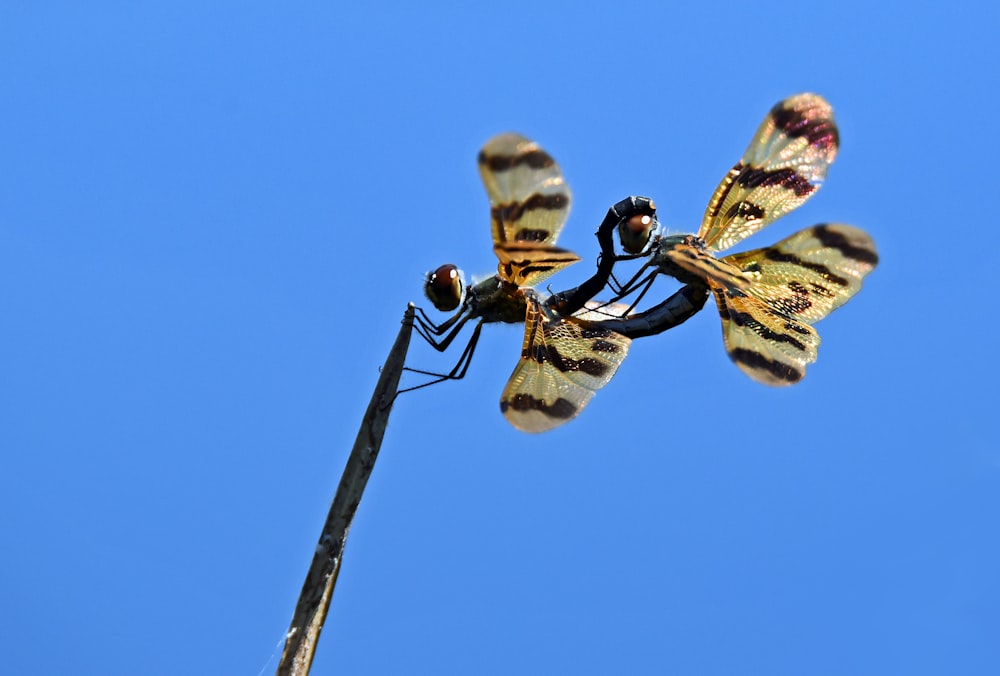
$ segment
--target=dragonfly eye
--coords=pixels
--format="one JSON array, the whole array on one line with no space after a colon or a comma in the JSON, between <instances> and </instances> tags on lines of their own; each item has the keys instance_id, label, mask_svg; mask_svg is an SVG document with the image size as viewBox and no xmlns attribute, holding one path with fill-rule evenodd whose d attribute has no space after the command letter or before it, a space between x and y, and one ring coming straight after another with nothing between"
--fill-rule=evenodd
<instances>
[{"instance_id":1,"label":"dragonfly eye","mask_svg":"<svg viewBox=\"0 0 1000 676\"><path fill-rule=\"evenodd\" d=\"M619 238L623 249L630 254L640 254L648 242L656 224L656 217L646 214L637 214L620 224L618 230Z\"/></svg>"},{"instance_id":2,"label":"dragonfly eye","mask_svg":"<svg viewBox=\"0 0 1000 676\"><path fill-rule=\"evenodd\" d=\"M454 310L462 301L464 294L464 285L461 274L456 266L446 263L428 274L425 281L424 290L426 296L437 309L445 312Z\"/></svg>"}]
</instances>

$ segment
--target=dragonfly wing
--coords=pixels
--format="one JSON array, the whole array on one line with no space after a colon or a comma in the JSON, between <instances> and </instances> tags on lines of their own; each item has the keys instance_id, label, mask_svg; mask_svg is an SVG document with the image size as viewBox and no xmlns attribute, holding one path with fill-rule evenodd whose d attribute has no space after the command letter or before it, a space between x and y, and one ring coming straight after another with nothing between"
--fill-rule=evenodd
<instances>
[{"instance_id":1,"label":"dragonfly wing","mask_svg":"<svg viewBox=\"0 0 1000 676\"><path fill-rule=\"evenodd\" d=\"M831 107L820 95L800 93L775 105L759 128L741 159L720 183L708 205L698 234L711 251L722 251L760 230L803 203L819 189L838 150L839 138Z\"/></svg>"},{"instance_id":2,"label":"dragonfly wing","mask_svg":"<svg viewBox=\"0 0 1000 676\"><path fill-rule=\"evenodd\" d=\"M578 415L598 390L609 382L628 353L631 339L607 329L587 325L546 313L532 293L528 298L525 326L525 337L520 358L501 397L501 411L514 427L527 432L543 432L562 425Z\"/></svg>"},{"instance_id":3,"label":"dragonfly wing","mask_svg":"<svg viewBox=\"0 0 1000 676\"><path fill-rule=\"evenodd\" d=\"M560 168L553 158L536 143L518 134L506 133L495 137L486 143L478 157L480 173L490 201L492 234L495 251L500 259L499 274L504 280L520 286L531 286L579 259L574 254L554 246L569 214L572 198Z\"/></svg>"},{"instance_id":4,"label":"dragonfly wing","mask_svg":"<svg viewBox=\"0 0 1000 676\"><path fill-rule=\"evenodd\" d=\"M878 257L873 241L864 231L848 225L825 224L803 230L770 247L724 257L722 261L743 272L752 282L745 291L734 291L709 282L718 301L726 348L732 360L754 380L773 385L793 384L804 377L806 366L816 360L820 340L812 325L849 300L861 287L863 278L876 267Z\"/></svg>"},{"instance_id":5,"label":"dragonfly wing","mask_svg":"<svg viewBox=\"0 0 1000 676\"><path fill-rule=\"evenodd\" d=\"M840 224L822 224L800 231L772 246L725 257L722 261L730 264L752 279L748 292L773 310L809 324L814 324L842 305L861 289L863 278L877 266L878 256L873 240L866 232L852 226Z\"/></svg>"}]
</instances>

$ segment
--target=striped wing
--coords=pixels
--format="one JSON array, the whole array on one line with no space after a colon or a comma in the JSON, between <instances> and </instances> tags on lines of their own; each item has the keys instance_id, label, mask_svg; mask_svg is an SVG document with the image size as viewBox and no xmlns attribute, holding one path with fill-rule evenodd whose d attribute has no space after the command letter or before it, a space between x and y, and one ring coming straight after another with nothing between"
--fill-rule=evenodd
<instances>
[{"instance_id":1,"label":"striped wing","mask_svg":"<svg viewBox=\"0 0 1000 676\"><path fill-rule=\"evenodd\" d=\"M813 94L798 94L775 105L759 128L741 159L720 183L708 205L698 234L712 252L726 250L800 205L818 190L837 152L839 140L831 106L820 96Z\"/></svg>"},{"instance_id":2,"label":"striped wing","mask_svg":"<svg viewBox=\"0 0 1000 676\"><path fill-rule=\"evenodd\" d=\"M502 279L519 287L537 285L556 272L580 260L578 256L564 249L531 242L517 242L493 246L499 260L498 273Z\"/></svg>"},{"instance_id":3,"label":"striped wing","mask_svg":"<svg viewBox=\"0 0 1000 676\"><path fill-rule=\"evenodd\" d=\"M816 360L820 338L812 327L775 311L755 297L727 290L709 283L718 303L726 350L734 363L755 381L776 386L795 384L804 376L806 365Z\"/></svg>"},{"instance_id":4,"label":"striped wing","mask_svg":"<svg viewBox=\"0 0 1000 676\"><path fill-rule=\"evenodd\" d=\"M746 291L734 291L708 280L719 304L726 349L733 361L754 380L772 385L788 385L799 381L805 374L805 367L816 360L820 339L812 325L843 304L860 290L863 278L877 266L878 257L873 240L864 232L849 225L830 224L816 226L799 232L772 246L726 257L721 260L741 270L753 280Z\"/></svg>"},{"instance_id":5,"label":"striped wing","mask_svg":"<svg viewBox=\"0 0 1000 676\"><path fill-rule=\"evenodd\" d=\"M571 192L563 177L561 170L551 156L534 142L518 134L506 133L495 137L486 143L478 157L480 173L491 204L491 220L494 249L500 261L499 274L506 281L519 285L532 286L557 271L579 260L574 254L554 246L570 212Z\"/></svg>"},{"instance_id":6,"label":"striped wing","mask_svg":"<svg viewBox=\"0 0 1000 676\"><path fill-rule=\"evenodd\" d=\"M598 390L610 381L627 354L631 339L609 330L588 326L547 314L534 294L528 294L524 341L520 360L513 372L501 397L500 407L507 420L517 429L527 432L543 432L562 425L578 415ZM587 312L577 315L584 319L592 318ZM607 317L599 313L593 319Z\"/></svg>"}]
</instances>

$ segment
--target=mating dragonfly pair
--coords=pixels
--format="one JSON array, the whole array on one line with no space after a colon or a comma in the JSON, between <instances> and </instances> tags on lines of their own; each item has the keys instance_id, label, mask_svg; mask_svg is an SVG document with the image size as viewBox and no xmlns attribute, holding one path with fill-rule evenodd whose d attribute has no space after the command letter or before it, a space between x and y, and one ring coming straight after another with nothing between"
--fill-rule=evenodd
<instances>
[{"instance_id":1,"label":"mating dragonfly pair","mask_svg":"<svg viewBox=\"0 0 1000 676\"><path fill-rule=\"evenodd\" d=\"M445 351L470 320L479 320L454 369L433 382L464 377L484 323L526 323L521 357L501 396L500 409L513 426L528 433L550 430L576 417L598 390L608 383L626 357L632 338L655 334L678 325L700 310L710 294L716 296L726 349L733 362L756 382L784 386L802 380L806 366L816 360L820 337L811 326L852 297L879 260L873 241L864 231L844 224L822 224L801 231L772 246L717 258L714 254L728 249L800 205L818 190L838 150L838 134L829 103L815 94L798 94L775 105L764 120L740 161L726 175L711 198L697 235L659 235L653 201L637 196L612 206L597 233L602 251L596 274L578 288L543 299L533 287L580 258L554 245L570 211L571 193L554 159L532 141L512 133L490 139L478 156L479 169L490 201L494 251L499 260L497 275L468 287L455 265L442 265L426 277L425 293L439 311L458 311L443 323L435 323L421 311L416 329L436 350ZM658 274L671 276L686 285L671 297L644 312L632 312ZM621 284L612 274L617 261L644 260L633 278ZM615 294L609 303L590 300L605 287ZM631 306L617 302L637 293ZM614 235L624 253L615 252Z\"/></svg>"}]
</instances>

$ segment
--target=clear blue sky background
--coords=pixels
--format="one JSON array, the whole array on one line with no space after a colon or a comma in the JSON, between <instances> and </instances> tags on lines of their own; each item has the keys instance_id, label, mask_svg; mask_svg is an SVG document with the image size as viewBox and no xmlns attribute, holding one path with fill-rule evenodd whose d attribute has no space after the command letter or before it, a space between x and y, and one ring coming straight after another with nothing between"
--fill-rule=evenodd
<instances>
[{"instance_id":1,"label":"clear blue sky background","mask_svg":"<svg viewBox=\"0 0 1000 676\"><path fill-rule=\"evenodd\" d=\"M269 674L358 423L407 301L420 299L423 272L447 260L480 275L493 271L487 204L474 163L479 146L493 134L514 129L539 140L560 162L576 197L562 243L589 260L555 279L567 287L587 275L596 252L593 232L609 205L629 194L652 195L672 232L694 231L709 197L772 103L799 91L817 91L834 103L842 151L818 197L745 244L762 247L818 221L848 221L872 232L883 260L854 300L820 324L821 356L800 385L780 391L753 383L728 362L714 309L667 334L637 343L618 376L579 419L550 435L524 436L504 422L496 401L521 347L520 327L488 327L467 378L399 399L372 482L359 511L315 666L316 674L1000 674L1000 436L997 431L996 215L998 12L993 2L907 3L612 3L588 10L578 3L506 2L480 6L377 3L71 3L7 2L0 11L0 535L0 637L7 674ZM419 367L447 367L451 360L415 343L410 357Z\"/></svg>"}]
</instances>

